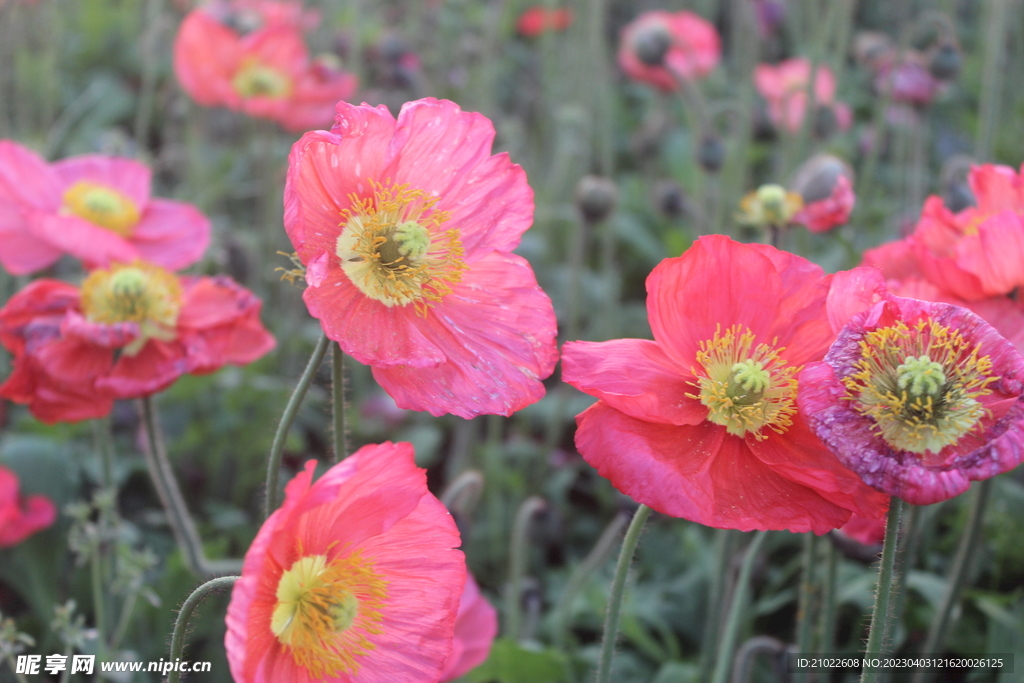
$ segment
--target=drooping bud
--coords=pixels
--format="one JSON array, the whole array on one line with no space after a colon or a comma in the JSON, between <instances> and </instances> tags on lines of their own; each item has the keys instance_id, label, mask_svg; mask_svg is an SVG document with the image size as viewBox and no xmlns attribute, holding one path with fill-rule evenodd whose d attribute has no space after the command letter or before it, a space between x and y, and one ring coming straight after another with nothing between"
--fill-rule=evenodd
<instances>
[{"instance_id":1,"label":"drooping bud","mask_svg":"<svg viewBox=\"0 0 1024 683\"><path fill-rule=\"evenodd\" d=\"M720 137L713 134L703 136L698 149L698 161L703 168L710 173L714 173L720 170L724 163L726 152L725 147Z\"/></svg>"},{"instance_id":2,"label":"drooping bud","mask_svg":"<svg viewBox=\"0 0 1024 683\"><path fill-rule=\"evenodd\" d=\"M805 204L810 204L827 198L831 196L839 176L846 176L849 180L853 181L853 171L847 163L837 157L826 154L820 154L812 157L802 164L797 170L790 185L792 190L800 194Z\"/></svg>"},{"instance_id":3,"label":"drooping bud","mask_svg":"<svg viewBox=\"0 0 1024 683\"><path fill-rule=\"evenodd\" d=\"M583 176L577 185L575 195L577 207L586 221L592 223L600 222L608 216L614 209L618 195L617 186L609 179L593 175Z\"/></svg>"},{"instance_id":4,"label":"drooping bud","mask_svg":"<svg viewBox=\"0 0 1024 683\"><path fill-rule=\"evenodd\" d=\"M662 66L665 56L672 44L672 37L667 27L659 23L645 27L634 37L633 48L639 60L649 66Z\"/></svg>"},{"instance_id":5,"label":"drooping bud","mask_svg":"<svg viewBox=\"0 0 1024 683\"><path fill-rule=\"evenodd\" d=\"M666 216L673 219L678 219L686 213L687 209L687 199L683 190L677 182L670 180L662 180L654 187L654 203L658 210Z\"/></svg>"},{"instance_id":6,"label":"drooping bud","mask_svg":"<svg viewBox=\"0 0 1024 683\"><path fill-rule=\"evenodd\" d=\"M941 45L936 48L931 56L928 66L930 72L933 77L939 80L947 81L955 79L959 73L962 65L962 56L959 50L952 44L947 43Z\"/></svg>"}]
</instances>

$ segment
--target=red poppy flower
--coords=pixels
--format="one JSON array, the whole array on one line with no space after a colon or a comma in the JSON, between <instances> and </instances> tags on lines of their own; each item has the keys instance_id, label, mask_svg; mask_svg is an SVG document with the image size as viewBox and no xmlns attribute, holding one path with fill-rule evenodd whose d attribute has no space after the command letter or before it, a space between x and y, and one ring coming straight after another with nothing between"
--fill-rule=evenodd
<instances>
[{"instance_id":1,"label":"red poppy flower","mask_svg":"<svg viewBox=\"0 0 1024 683\"><path fill-rule=\"evenodd\" d=\"M648 314L655 341L627 339L599 343L573 342L564 347L563 379L600 400L577 418L576 444L581 454L621 491L658 511L720 528L810 531L820 534L843 525L854 512L868 518L879 517L886 501L845 468L812 433L796 407L797 373L802 365L822 357L835 336L829 318L830 279L813 263L767 246L739 244L719 235L702 238L680 257L663 261L648 277Z\"/></svg>"},{"instance_id":2,"label":"red poppy flower","mask_svg":"<svg viewBox=\"0 0 1024 683\"><path fill-rule=\"evenodd\" d=\"M459 532L447 509L427 491L425 471L416 467L410 443L366 445L312 483L314 460L287 485L285 503L265 521L246 555L241 577L235 583L227 615L226 649L232 676L237 683L315 682L380 683L395 681L437 681L451 653L457 611L466 576L464 555L458 550Z\"/></svg>"},{"instance_id":3,"label":"red poppy flower","mask_svg":"<svg viewBox=\"0 0 1024 683\"><path fill-rule=\"evenodd\" d=\"M19 490L19 480L14 472L0 465L0 548L10 547L16 545L32 534L51 525L56 520L57 512L53 502L43 495L21 496Z\"/></svg>"},{"instance_id":4,"label":"red poppy flower","mask_svg":"<svg viewBox=\"0 0 1024 683\"><path fill-rule=\"evenodd\" d=\"M191 204L150 197L151 171L147 166L135 160L95 154L72 157L50 165L31 150L9 140L0 140L0 263L13 274L27 274L49 266L65 253L80 259L89 267L103 267L114 261L126 262L141 258L173 270L186 267L198 261L209 242L210 221Z\"/></svg>"},{"instance_id":5,"label":"red poppy flower","mask_svg":"<svg viewBox=\"0 0 1024 683\"><path fill-rule=\"evenodd\" d=\"M330 338L355 359L373 367L373 376L402 408L471 417L480 414L510 414L544 396L543 379L550 375L557 359L555 316L550 300L538 286L528 261L512 252L533 218L533 195L522 169L509 161L507 154L490 155L495 129L481 114L462 112L453 102L425 99L405 104L396 121L384 106L338 104L337 125L330 131L307 132L292 149L285 191L285 228L307 270L306 305Z\"/></svg>"},{"instance_id":6,"label":"red poppy flower","mask_svg":"<svg viewBox=\"0 0 1024 683\"><path fill-rule=\"evenodd\" d=\"M115 399L135 398L163 390L183 374L210 373L228 363L241 365L254 361L274 347L275 341L259 321L261 301L228 278L178 277L153 265L140 262L91 272L80 289L60 281L40 278L19 292L0 310L0 342L15 356L13 373L0 388L0 396L29 405L34 416L45 422L74 421L107 415Z\"/></svg>"},{"instance_id":7,"label":"red poppy flower","mask_svg":"<svg viewBox=\"0 0 1024 683\"><path fill-rule=\"evenodd\" d=\"M563 31L573 24L574 16L572 11L566 8L550 9L543 6L533 6L524 11L518 18L516 26L519 34L526 37L536 37L548 31Z\"/></svg>"},{"instance_id":8,"label":"red poppy flower","mask_svg":"<svg viewBox=\"0 0 1024 683\"><path fill-rule=\"evenodd\" d=\"M706 77L719 63L721 54L720 38L713 25L698 15L687 11L673 13L664 11L650 11L642 14L621 30L618 64L629 77L648 83L664 91L672 91L680 88L677 79L696 80ZM642 53L652 49L663 54L648 56ZM652 56L660 57L652 64ZM639 43L649 43L650 47Z\"/></svg>"},{"instance_id":9,"label":"red poppy flower","mask_svg":"<svg viewBox=\"0 0 1024 683\"><path fill-rule=\"evenodd\" d=\"M800 373L799 405L814 430L844 464L877 489L918 505L930 504L955 496L968 489L971 480L985 479L1015 467L1024 459L1024 358L998 332L972 312L956 306L888 295L850 320L822 362L811 363Z\"/></svg>"},{"instance_id":10,"label":"red poppy flower","mask_svg":"<svg viewBox=\"0 0 1024 683\"><path fill-rule=\"evenodd\" d=\"M300 29L293 23L286 21L269 21L244 34L222 21L217 13L205 7L191 12L184 20L174 43L175 73L183 89L200 104L207 106L222 106L257 117L273 119L288 130L301 131L323 125L331 119L335 102L353 95L357 86L356 78L324 60L311 60Z\"/></svg>"},{"instance_id":11,"label":"red poppy flower","mask_svg":"<svg viewBox=\"0 0 1024 683\"><path fill-rule=\"evenodd\" d=\"M844 225L849 219L855 205L855 197L850 180L844 175L838 175L831 193L826 197L812 201L805 200L804 207L793 216L792 222L803 225L811 232L824 232L837 226Z\"/></svg>"}]
</instances>

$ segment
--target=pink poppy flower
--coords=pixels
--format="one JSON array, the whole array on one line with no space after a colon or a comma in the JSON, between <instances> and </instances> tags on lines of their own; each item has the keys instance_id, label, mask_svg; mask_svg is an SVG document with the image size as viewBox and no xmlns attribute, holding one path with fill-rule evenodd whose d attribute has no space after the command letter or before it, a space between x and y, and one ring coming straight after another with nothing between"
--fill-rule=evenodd
<instances>
[{"instance_id":1,"label":"pink poppy flower","mask_svg":"<svg viewBox=\"0 0 1024 683\"><path fill-rule=\"evenodd\" d=\"M928 280L920 268L914 254L914 246L911 240L905 239L884 244L865 252L862 265L876 267L880 270L889 293L903 297L956 305L972 311L992 326L1024 354L1024 304L1005 295L970 301L965 300L945 290Z\"/></svg>"},{"instance_id":2,"label":"pink poppy flower","mask_svg":"<svg viewBox=\"0 0 1024 683\"><path fill-rule=\"evenodd\" d=\"M273 21L243 35L218 19L217 14L200 7L184 19L174 43L174 66L179 83L191 97L204 106L223 106L255 117L272 119L288 130L301 131L324 124L331 119L335 101L353 96L357 86L356 78L323 60L311 60L299 27L285 21Z\"/></svg>"},{"instance_id":3,"label":"pink poppy flower","mask_svg":"<svg viewBox=\"0 0 1024 683\"><path fill-rule=\"evenodd\" d=\"M549 9L543 6L534 6L525 10L519 17L516 24L517 33L525 37L535 37L549 31L558 32L566 30L574 22L574 16L571 10L567 8Z\"/></svg>"},{"instance_id":4,"label":"pink poppy flower","mask_svg":"<svg viewBox=\"0 0 1024 683\"><path fill-rule=\"evenodd\" d=\"M74 421L108 415L114 399L134 398L162 391L183 374L206 374L228 364L246 365L273 349L275 342L259 321L261 301L227 277L177 277L162 268L141 262L93 271L80 288L50 279L38 279L13 296L0 311L0 342L15 355L13 372L0 387L0 395L19 403L27 403L35 416L43 422Z\"/></svg>"},{"instance_id":5,"label":"pink poppy flower","mask_svg":"<svg viewBox=\"0 0 1024 683\"><path fill-rule=\"evenodd\" d=\"M235 583L227 614L226 650L235 683L338 681L348 683L381 683L393 681L437 681L450 655L457 612L467 573L456 525L443 505L427 491L425 471L415 466L410 443L366 445L313 482L314 460L286 486L284 504L266 520L246 554L241 577Z\"/></svg>"},{"instance_id":6,"label":"pink poppy flower","mask_svg":"<svg viewBox=\"0 0 1024 683\"><path fill-rule=\"evenodd\" d=\"M821 534L846 523L853 512L869 519L881 516L886 498L863 484L814 436L796 407L798 368L822 357L835 337L830 316L845 322L840 310L831 311L832 280L811 262L768 246L738 244L721 235L700 238L683 256L663 261L647 279L649 318L655 341L625 339L599 343L577 342L566 344L563 353L563 380L600 400L577 417L576 445L580 453L622 492L660 512L720 528L810 531ZM836 304L846 305L845 294Z\"/></svg>"},{"instance_id":7,"label":"pink poppy flower","mask_svg":"<svg viewBox=\"0 0 1024 683\"><path fill-rule=\"evenodd\" d=\"M687 11L673 13L657 10L644 13L621 30L618 58L619 65L630 78L648 83L664 91L679 90L678 79L695 80L706 77L719 63L721 55L720 37L713 25L698 15ZM664 53L652 64L652 58L638 53L638 41L661 46L655 51ZM641 53L652 48L645 45L641 49Z\"/></svg>"},{"instance_id":8,"label":"pink poppy flower","mask_svg":"<svg viewBox=\"0 0 1024 683\"><path fill-rule=\"evenodd\" d=\"M810 61L804 58L792 58L776 64L757 64L754 74L754 85L767 102L769 115L773 124L790 132L798 132L801 128L807 107L807 90L812 68ZM819 64L816 71L814 87L816 105L833 108L840 130L849 126L849 112L835 102L836 84L834 73L825 65Z\"/></svg>"},{"instance_id":9,"label":"pink poppy flower","mask_svg":"<svg viewBox=\"0 0 1024 683\"><path fill-rule=\"evenodd\" d=\"M884 540L886 524L885 520L881 518L873 519L866 519L853 514L849 522L839 529L843 534L851 538L864 545L871 546L881 544Z\"/></svg>"},{"instance_id":10,"label":"pink poppy flower","mask_svg":"<svg viewBox=\"0 0 1024 683\"><path fill-rule=\"evenodd\" d=\"M998 332L972 312L956 306L888 295L850 320L822 362L810 363L800 374L799 406L813 429L844 464L877 489L919 505L931 504L958 495L969 488L970 481L988 478L1017 466L1024 457L1024 358Z\"/></svg>"},{"instance_id":11,"label":"pink poppy flower","mask_svg":"<svg viewBox=\"0 0 1024 683\"><path fill-rule=\"evenodd\" d=\"M855 204L855 197L850 180L845 175L838 175L830 195L815 201L805 201L803 208L795 214L791 221L803 225L812 232L824 232L840 225L844 225L849 219Z\"/></svg>"},{"instance_id":12,"label":"pink poppy flower","mask_svg":"<svg viewBox=\"0 0 1024 683\"><path fill-rule=\"evenodd\" d=\"M181 269L197 262L209 243L210 222L192 204L150 197L151 171L147 166L134 160L95 154L72 157L49 165L31 150L9 140L0 140L0 264L15 275L27 274L50 266L65 252L80 259L89 267L103 267L114 261L126 262L141 258L171 269Z\"/></svg>"},{"instance_id":13,"label":"pink poppy flower","mask_svg":"<svg viewBox=\"0 0 1024 683\"><path fill-rule=\"evenodd\" d=\"M455 624L453 647L439 681L445 682L457 679L485 661L489 655L492 643L498 631L497 612L482 595L472 574L467 574L466 583L461 597Z\"/></svg>"},{"instance_id":14,"label":"pink poppy flower","mask_svg":"<svg viewBox=\"0 0 1024 683\"><path fill-rule=\"evenodd\" d=\"M926 201L911 241L918 264L928 279L943 289L965 300L972 301L1005 294L1024 284L1024 182L1014 170L1006 166L985 165L972 168L968 176L968 182L977 200L977 206L968 208L955 214L946 208L941 198L933 196Z\"/></svg>"},{"instance_id":15,"label":"pink poppy flower","mask_svg":"<svg viewBox=\"0 0 1024 683\"><path fill-rule=\"evenodd\" d=\"M490 156L495 129L481 114L463 112L452 102L426 99L405 104L396 121L384 106L338 104L337 124L331 130L306 133L292 149L285 189L285 228L307 270L306 306L328 335L359 362L373 366L373 376L402 408L471 417L480 414L510 414L544 396L541 380L550 375L557 359L555 318L550 300L540 288L527 261L511 252L533 220L533 195L522 169L503 154Z\"/></svg>"},{"instance_id":16,"label":"pink poppy flower","mask_svg":"<svg viewBox=\"0 0 1024 683\"><path fill-rule=\"evenodd\" d=\"M875 80L875 88L880 92L888 92L892 101L920 107L930 104L942 87L942 82L933 77L928 69L923 56L915 53L906 54L899 63L890 65L880 71Z\"/></svg>"},{"instance_id":17,"label":"pink poppy flower","mask_svg":"<svg viewBox=\"0 0 1024 683\"><path fill-rule=\"evenodd\" d=\"M14 472L0 465L0 548L13 547L34 533L51 525L55 521L57 514L56 508L51 500L42 495L33 495L25 498L20 495L18 477Z\"/></svg>"}]
</instances>

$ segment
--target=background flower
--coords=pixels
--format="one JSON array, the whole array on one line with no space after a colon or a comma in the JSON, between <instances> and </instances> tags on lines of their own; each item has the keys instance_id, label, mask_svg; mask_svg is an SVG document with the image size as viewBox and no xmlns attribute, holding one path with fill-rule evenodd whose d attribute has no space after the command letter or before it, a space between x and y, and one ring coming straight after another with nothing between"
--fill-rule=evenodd
<instances>
[{"instance_id":1,"label":"background flower","mask_svg":"<svg viewBox=\"0 0 1024 683\"><path fill-rule=\"evenodd\" d=\"M720 39L713 25L698 15L687 11L673 13L657 10L643 13L632 22L623 28L620 37L618 60L620 66L631 78L645 82L666 91L678 90L679 86L677 79L696 80L707 76L718 64L721 54ZM663 44L660 59L648 64L638 53L638 41Z\"/></svg>"},{"instance_id":2,"label":"background flower","mask_svg":"<svg viewBox=\"0 0 1024 683\"><path fill-rule=\"evenodd\" d=\"M29 149L9 140L0 140L0 263L13 274L27 274L49 266L65 253L80 259L89 267L103 267L114 261L126 262L141 258L173 270L184 268L198 261L209 243L210 223L192 204L150 197L151 173L149 167L135 160L95 154L72 157L50 164Z\"/></svg>"}]
</instances>

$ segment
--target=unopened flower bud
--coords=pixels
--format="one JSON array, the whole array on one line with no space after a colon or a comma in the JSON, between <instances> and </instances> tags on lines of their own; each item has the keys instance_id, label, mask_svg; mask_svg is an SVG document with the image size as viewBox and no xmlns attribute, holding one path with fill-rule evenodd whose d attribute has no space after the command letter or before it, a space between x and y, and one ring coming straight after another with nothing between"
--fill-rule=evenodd
<instances>
[{"instance_id":1,"label":"unopened flower bud","mask_svg":"<svg viewBox=\"0 0 1024 683\"><path fill-rule=\"evenodd\" d=\"M649 66L659 66L663 65L665 55L671 46L672 38L667 28L659 23L645 28L636 35L633 44L633 48L639 60Z\"/></svg>"},{"instance_id":2,"label":"unopened flower bud","mask_svg":"<svg viewBox=\"0 0 1024 683\"><path fill-rule=\"evenodd\" d=\"M599 222L608 216L614 208L617 200L618 193L616 185L609 179L593 175L583 176L577 185L575 196L577 206L586 221L592 223Z\"/></svg>"},{"instance_id":3,"label":"unopened flower bud","mask_svg":"<svg viewBox=\"0 0 1024 683\"><path fill-rule=\"evenodd\" d=\"M698 151L698 161L703 168L710 173L714 173L721 169L725 159L726 152L725 147L721 139L715 135L706 135L701 141Z\"/></svg>"},{"instance_id":4,"label":"unopened flower bud","mask_svg":"<svg viewBox=\"0 0 1024 683\"><path fill-rule=\"evenodd\" d=\"M669 180L663 180L656 185L654 192L655 205L661 213L670 218L677 219L681 217L686 213L687 207L687 201L683 190L677 182Z\"/></svg>"},{"instance_id":5,"label":"unopened flower bud","mask_svg":"<svg viewBox=\"0 0 1024 683\"><path fill-rule=\"evenodd\" d=\"M826 154L819 154L809 159L798 168L793 177L791 188L794 192L800 194L805 204L810 204L830 197L834 189L839 176L845 176L852 181L853 177L853 171L847 163L834 156Z\"/></svg>"},{"instance_id":6,"label":"unopened flower bud","mask_svg":"<svg viewBox=\"0 0 1024 683\"><path fill-rule=\"evenodd\" d=\"M946 81L954 79L959 74L962 64L962 57L959 50L953 45L948 43L940 46L936 49L932 55L928 65L929 70L932 76L937 79Z\"/></svg>"},{"instance_id":7,"label":"unopened flower bud","mask_svg":"<svg viewBox=\"0 0 1024 683\"><path fill-rule=\"evenodd\" d=\"M964 180L949 183L943 195L944 204L951 212L956 213L968 208L976 205L976 199L970 188Z\"/></svg>"}]
</instances>

